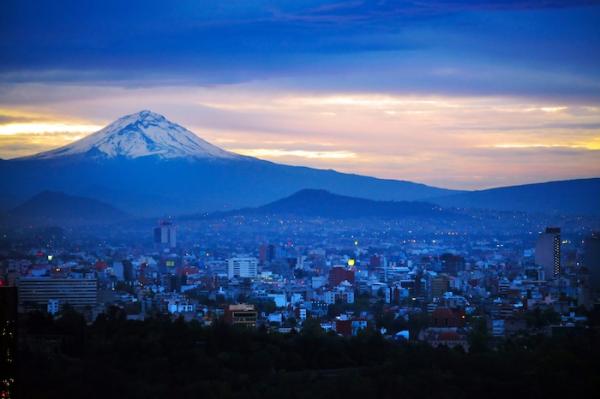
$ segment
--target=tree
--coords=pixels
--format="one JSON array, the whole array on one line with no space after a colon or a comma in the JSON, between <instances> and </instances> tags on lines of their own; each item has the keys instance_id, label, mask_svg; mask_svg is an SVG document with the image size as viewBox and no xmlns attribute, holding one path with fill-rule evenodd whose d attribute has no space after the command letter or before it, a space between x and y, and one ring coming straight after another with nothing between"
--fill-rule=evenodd
<instances>
[{"instance_id":1,"label":"tree","mask_svg":"<svg viewBox=\"0 0 600 399\"><path fill-rule=\"evenodd\" d=\"M470 351L474 353L486 352L489 348L490 335L487 327L487 323L485 317L479 316L481 317L474 318L471 323L472 329L468 337Z\"/></svg>"},{"instance_id":2,"label":"tree","mask_svg":"<svg viewBox=\"0 0 600 399\"><path fill-rule=\"evenodd\" d=\"M303 324L301 334L307 336L311 336L315 337L318 336L322 336L324 331L321 327L320 322L319 320L315 318L310 317L305 320Z\"/></svg>"}]
</instances>

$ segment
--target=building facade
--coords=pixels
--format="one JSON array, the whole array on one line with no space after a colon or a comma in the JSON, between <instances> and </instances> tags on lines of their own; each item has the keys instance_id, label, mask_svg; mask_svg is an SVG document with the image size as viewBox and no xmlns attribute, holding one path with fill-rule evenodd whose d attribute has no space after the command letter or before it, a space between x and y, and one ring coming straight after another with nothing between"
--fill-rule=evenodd
<instances>
[{"instance_id":1,"label":"building facade","mask_svg":"<svg viewBox=\"0 0 600 399\"><path fill-rule=\"evenodd\" d=\"M83 310L87 307L94 308L97 303L97 298L98 288L96 279L53 278L45 277L33 278L28 277L20 279L18 284L19 306L24 310L42 310L47 311L49 304L53 304L57 302L61 307L67 304L77 309Z\"/></svg>"},{"instance_id":2,"label":"building facade","mask_svg":"<svg viewBox=\"0 0 600 399\"><path fill-rule=\"evenodd\" d=\"M561 245L560 228L548 227L538 238L535 251L535 263L543 268L546 281L549 280L561 274Z\"/></svg>"},{"instance_id":3,"label":"building facade","mask_svg":"<svg viewBox=\"0 0 600 399\"><path fill-rule=\"evenodd\" d=\"M231 325L235 325L254 328L256 325L258 313L254 306L255 305L243 304L234 304L228 306L225 310L224 319L227 324Z\"/></svg>"},{"instance_id":4,"label":"building facade","mask_svg":"<svg viewBox=\"0 0 600 399\"><path fill-rule=\"evenodd\" d=\"M256 278L258 271L258 260L253 257L235 257L228 260L228 278L232 278L236 277L243 278Z\"/></svg>"},{"instance_id":5,"label":"building facade","mask_svg":"<svg viewBox=\"0 0 600 399\"><path fill-rule=\"evenodd\" d=\"M176 226L168 221L160 221L159 226L154 229L154 239L155 243L164 246L171 248L175 248L177 244L176 233Z\"/></svg>"}]
</instances>

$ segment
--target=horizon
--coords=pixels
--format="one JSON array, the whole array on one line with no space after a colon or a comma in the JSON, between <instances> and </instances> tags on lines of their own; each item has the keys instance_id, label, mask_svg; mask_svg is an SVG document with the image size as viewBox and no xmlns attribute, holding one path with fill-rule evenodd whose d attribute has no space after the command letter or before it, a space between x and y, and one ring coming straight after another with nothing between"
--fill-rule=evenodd
<instances>
[{"instance_id":1,"label":"horizon","mask_svg":"<svg viewBox=\"0 0 600 399\"><path fill-rule=\"evenodd\" d=\"M20 155L12 158L7 158L4 160L11 160L24 159L33 156L39 155L50 151L68 147L94 134L99 132L107 127L111 124L123 118L133 116L145 112L149 112L164 117L168 121L186 129L186 127L175 121L170 120L169 118L159 112L149 109L144 109L130 114L122 115L103 126L97 127L90 133L65 144L38 152L31 154ZM538 184L575 180L583 180L600 178L600 176L591 176L535 181L527 181L509 185L489 186L485 186L473 188L464 188L439 185L434 187L456 190L469 191L474 191L525 185ZM405 179L397 179L363 174L351 171L341 170L336 169L309 165L301 161L297 163L290 162L289 165L298 166L304 166L313 167L317 169L329 169L340 172L354 174L388 180L407 180ZM270 161L278 163L287 164L282 162L277 162L277 159L270 159L261 157L260 155L249 153L243 151L239 152L225 147L215 146L235 154L249 156L253 158ZM190 130L193 134L201 139L205 139L196 133ZM418 181L412 182L433 186L433 185ZM300 190L305 190L311 188L305 188ZM209 142L213 146L214 144Z\"/></svg>"},{"instance_id":2,"label":"horizon","mask_svg":"<svg viewBox=\"0 0 600 399\"><path fill-rule=\"evenodd\" d=\"M453 189L477 189L600 176L600 52L600 1L542 1L386 2L371 4L363 1L344 3L313 0L305 3L257 1L224 5L185 3L165 13L160 1L123 4L108 1L102 7L51 2L5 2L2 7L0 44L5 62L0 67L0 158L7 159L39 153L68 144L94 132L123 115L149 108L180 124L207 141L226 150L284 164L308 166L387 179L404 180Z\"/></svg>"}]
</instances>

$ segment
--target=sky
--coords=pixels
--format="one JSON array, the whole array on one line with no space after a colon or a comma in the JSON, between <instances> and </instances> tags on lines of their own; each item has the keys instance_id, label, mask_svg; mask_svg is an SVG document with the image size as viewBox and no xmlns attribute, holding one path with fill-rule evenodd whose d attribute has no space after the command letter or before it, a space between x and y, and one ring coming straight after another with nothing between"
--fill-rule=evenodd
<instances>
[{"instance_id":1,"label":"sky","mask_svg":"<svg viewBox=\"0 0 600 399\"><path fill-rule=\"evenodd\" d=\"M309 0L256 1L250 0L115 1L7 0L0 3L0 158L14 158L64 145L95 131L120 116L148 108L162 114L222 148L277 162L318 167L394 179L410 180L450 188L473 189L542 181L600 176L600 1L529 0L337 1Z\"/></svg>"}]
</instances>

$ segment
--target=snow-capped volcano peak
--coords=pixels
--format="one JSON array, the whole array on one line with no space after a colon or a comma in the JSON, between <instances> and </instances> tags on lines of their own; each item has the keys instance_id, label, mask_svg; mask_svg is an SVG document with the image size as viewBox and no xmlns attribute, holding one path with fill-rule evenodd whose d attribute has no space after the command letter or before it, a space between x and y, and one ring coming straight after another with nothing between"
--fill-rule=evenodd
<instances>
[{"instance_id":1,"label":"snow-capped volcano peak","mask_svg":"<svg viewBox=\"0 0 600 399\"><path fill-rule=\"evenodd\" d=\"M148 110L144 110L139 112L121 117L104 128L86 137L68 145L49 151L37 154L32 158L51 158L81 154L99 157L115 157L136 158L148 156L157 156L163 158L177 158L181 157L196 158L236 158L241 156L222 149L207 142L183 127L171 122L161 115Z\"/></svg>"}]
</instances>

